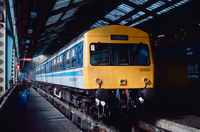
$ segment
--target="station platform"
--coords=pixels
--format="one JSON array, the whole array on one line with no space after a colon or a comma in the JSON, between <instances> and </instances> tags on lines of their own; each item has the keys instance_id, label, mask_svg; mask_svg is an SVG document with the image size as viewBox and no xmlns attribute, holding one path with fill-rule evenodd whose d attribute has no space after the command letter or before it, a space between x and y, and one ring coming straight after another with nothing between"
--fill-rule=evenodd
<instances>
[{"instance_id":1,"label":"station platform","mask_svg":"<svg viewBox=\"0 0 200 132\"><path fill-rule=\"evenodd\" d=\"M26 107L25 111L21 111L15 110L17 109L13 107L15 101L7 106L9 107L7 112L3 119L0 119L0 131L9 132L15 131L16 132L67 132L78 132L82 131L78 128L62 114L47 101L38 93L32 88L24 88L25 90L30 92L30 93L27 97L26 103ZM14 100L15 98L11 99Z\"/></svg>"}]
</instances>

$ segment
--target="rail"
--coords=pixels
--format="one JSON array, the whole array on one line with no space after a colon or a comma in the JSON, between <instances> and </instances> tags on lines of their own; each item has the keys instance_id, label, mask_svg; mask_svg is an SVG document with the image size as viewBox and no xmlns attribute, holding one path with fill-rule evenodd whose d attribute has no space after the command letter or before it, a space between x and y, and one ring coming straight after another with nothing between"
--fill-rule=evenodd
<instances>
[{"instance_id":1,"label":"rail","mask_svg":"<svg viewBox=\"0 0 200 132\"><path fill-rule=\"evenodd\" d=\"M145 121L138 119L138 118L134 120L132 125L131 132L136 132L136 131L140 132L142 129L142 131L155 132L169 132L173 131L194 132L200 132L200 127L199 129L198 123L200 123L200 118L191 116L187 115L189 116L183 116L176 118L178 119L173 118L173 120L167 119L161 119L154 117L149 121L150 120ZM92 118L88 115L69 105L67 103L60 100L54 96L48 93L41 89L36 86L35 89L45 98L52 104L61 112L75 124L85 131L106 132L119 132L119 130L112 126L108 126L105 124ZM187 122L192 122L190 121L194 121L197 123L189 123ZM178 120L181 119L180 121ZM196 125L197 127L194 126Z\"/></svg>"},{"instance_id":2,"label":"rail","mask_svg":"<svg viewBox=\"0 0 200 132\"><path fill-rule=\"evenodd\" d=\"M114 132L119 131L112 128L111 128L104 124L98 121L93 119L89 116L81 112L75 108L67 104L53 96L38 88L37 87L37 91L51 103L65 115L66 117L71 118L72 122L76 124L76 125L80 125L81 129L85 130L86 131L90 130L89 131L98 129L99 131L108 132Z\"/></svg>"}]
</instances>

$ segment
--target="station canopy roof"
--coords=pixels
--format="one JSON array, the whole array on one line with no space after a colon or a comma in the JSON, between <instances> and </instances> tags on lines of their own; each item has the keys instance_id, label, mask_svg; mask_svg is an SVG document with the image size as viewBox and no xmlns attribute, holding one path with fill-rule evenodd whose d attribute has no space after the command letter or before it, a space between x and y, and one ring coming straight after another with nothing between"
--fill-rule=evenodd
<instances>
[{"instance_id":1,"label":"station canopy roof","mask_svg":"<svg viewBox=\"0 0 200 132\"><path fill-rule=\"evenodd\" d=\"M189 25L195 25L199 26L200 20L200 1L198 0L13 0L15 16L16 20L16 27L18 38L18 42L19 58L32 58L38 56L42 54L53 54L69 42L80 34L87 30L107 25L112 25L116 24L121 25L126 25L131 27L135 27L145 31L153 38L158 37L157 36L167 32L173 31L176 29L187 27Z\"/></svg>"}]
</instances>

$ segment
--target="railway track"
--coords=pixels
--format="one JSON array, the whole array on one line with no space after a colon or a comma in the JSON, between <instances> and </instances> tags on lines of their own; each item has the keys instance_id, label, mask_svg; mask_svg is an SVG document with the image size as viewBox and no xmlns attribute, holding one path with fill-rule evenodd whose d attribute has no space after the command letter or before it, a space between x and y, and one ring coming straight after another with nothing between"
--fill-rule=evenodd
<instances>
[{"instance_id":1,"label":"railway track","mask_svg":"<svg viewBox=\"0 0 200 132\"><path fill-rule=\"evenodd\" d=\"M84 131L95 132L119 132L121 131L113 126L109 126L100 121L93 119L89 116L85 114L77 109L69 105L62 101L39 88L36 88L36 91L39 93L47 100L53 105L62 113L75 124L82 130ZM130 131L133 132L137 132L143 130L143 131L156 132L169 132L169 130L164 129L155 125L140 120L136 120L131 127Z\"/></svg>"},{"instance_id":2,"label":"railway track","mask_svg":"<svg viewBox=\"0 0 200 132\"><path fill-rule=\"evenodd\" d=\"M151 118L149 119L151 120L147 119L140 118L140 116L136 117L128 117L129 119L122 120L120 118L112 120L110 120L114 122L117 120L121 120L117 125L109 124L105 123L105 122L94 119L72 106L62 101L56 97L46 92L40 88L37 87L37 85L33 85L34 89L53 105L63 114L76 125L83 131L90 132L119 132L123 131L130 132L138 132L142 131L153 132L164 132L175 131L180 132L178 131L185 132L200 132L200 118L198 117L188 115L182 116L178 116L175 118L158 118L154 117L154 113ZM129 123L130 127L130 128L126 130L122 130L115 126L118 126L126 124ZM128 120L131 118L132 118L132 120ZM148 115L144 115L142 116L146 116Z\"/></svg>"}]
</instances>

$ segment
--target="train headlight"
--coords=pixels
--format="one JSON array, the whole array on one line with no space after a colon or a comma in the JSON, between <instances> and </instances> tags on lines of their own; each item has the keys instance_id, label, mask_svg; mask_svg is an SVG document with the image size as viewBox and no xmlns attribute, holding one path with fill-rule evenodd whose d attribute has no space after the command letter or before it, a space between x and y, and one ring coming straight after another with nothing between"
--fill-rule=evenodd
<instances>
[{"instance_id":1,"label":"train headlight","mask_svg":"<svg viewBox=\"0 0 200 132\"><path fill-rule=\"evenodd\" d=\"M102 82L101 79L97 78L96 77L95 81L98 85L99 84Z\"/></svg>"},{"instance_id":2,"label":"train headlight","mask_svg":"<svg viewBox=\"0 0 200 132\"><path fill-rule=\"evenodd\" d=\"M145 78L143 78L144 83L148 83L149 81L149 79Z\"/></svg>"}]
</instances>

